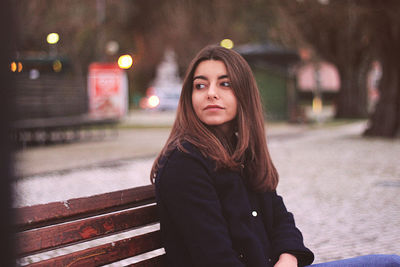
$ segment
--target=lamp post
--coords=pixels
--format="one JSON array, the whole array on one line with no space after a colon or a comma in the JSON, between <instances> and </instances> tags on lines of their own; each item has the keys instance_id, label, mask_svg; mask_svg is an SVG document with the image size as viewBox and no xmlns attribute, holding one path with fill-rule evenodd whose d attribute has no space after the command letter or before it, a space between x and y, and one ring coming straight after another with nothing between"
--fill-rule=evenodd
<instances>
[{"instance_id":1,"label":"lamp post","mask_svg":"<svg viewBox=\"0 0 400 267\"><path fill-rule=\"evenodd\" d=\"M104 29L106 18L106 0L96 0L96 44L97 44L96 48L96 52L97 60L104 61L105 61L104 48L106 38L105 33L105 29Z\"/></svg>"}]
</instances>

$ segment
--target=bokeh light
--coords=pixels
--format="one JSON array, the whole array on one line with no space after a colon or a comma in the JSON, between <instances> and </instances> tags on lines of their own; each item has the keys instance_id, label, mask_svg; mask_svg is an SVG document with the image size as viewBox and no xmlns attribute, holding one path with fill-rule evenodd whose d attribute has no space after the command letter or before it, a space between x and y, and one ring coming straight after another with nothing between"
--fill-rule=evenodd
<instances>
[{"instance_id":1,"label":"bokeh light","mask_svg":"<svg viewBox=\"0 0 400 267\"><path fill-rule=\"evenodd\" d=\"M60 72L62 69L62 65L61 61L57 60L56 59L53 63L52 67L55 72Z\"/></svg>"},{"instance_id":2,"label":"bokeh light","mask_svg":"<svg viewBox=\"0 0 400 267\"><path fill-rule=\"evenodd\" d=\"M59 35L56 33L51 33L47 35L47 39L46 39L49 44L56 44L59 40Z\"/></svg>"},{"instance_id":3,"label":"bokeh light","mask_svg":"<svg viewBox=\"0 0 400 267\"><path fill-rule=\"evenodd\" d=\"M322 109L322 101L320 97L314 97L312 103L312 108L313 112L318 114L321 113Z\"/></svg>"},{"instance_id":4,"label":"bokeh light","mask_svg":"<svg viewBox=\"0 0 400 267\"><path fill-rule=\"evenodd\" d=\"M12 62L11 65L11 70L12 72L16 72L17 70L17 66L16 62Z\"/></svg>"},{"instance_id":5,"label":"bokeh light","mask_svg":"<svg viewBox=\"0 0 400 267\"><path fill-rule=\"evenodd\" d=\"M106 42L106 52L107 54L112 56L113 55L114 55L118 52L119 48L119 46L118 42L117 42L113 40Z\"/></svg>"},{"instance_id":6,"label":"bokeh light","mask_svg":"<svg viewBox=\"0 0 400 267\"><path fill-rule=\"evenodd\" d=\"M23 66L21 62L13 62L10 64L10 68L12 72L22 72Z\"/></svg>"},{"instance_id":7,"label":"bokeh light","mask_svg":"<svg viewBox=\"0 0 400 267\"><path fill-rule=\"evenodd\" d=\"M129 55L123 55L119 57L118 62L119 67L123 69L128 69L132 66L133 62L133 60L131 56Z\"/></svg>"},{"instance_id":8,"label":"bokeh light","mask_svg":"<svg viewBox=\"0 0 400 267\"><path fill-rule=\"evenodd\" d=\"M155 95L154 95L150 97L149 96L148 103L150 108L154 108L158 106L160 102L159 97Z\"/></svg>"},{"instance_id":9,"label":"bokeh light","mask_svg":"<svg viewBox=\"0 0 400 267\"><path fill-rule=\"evenodd\" d=\"M224 47L228 49L232 49L234 46L234 44L232 40L230 39L225 39L220 42L220 46Z\"/></svg>"}]
</instances>

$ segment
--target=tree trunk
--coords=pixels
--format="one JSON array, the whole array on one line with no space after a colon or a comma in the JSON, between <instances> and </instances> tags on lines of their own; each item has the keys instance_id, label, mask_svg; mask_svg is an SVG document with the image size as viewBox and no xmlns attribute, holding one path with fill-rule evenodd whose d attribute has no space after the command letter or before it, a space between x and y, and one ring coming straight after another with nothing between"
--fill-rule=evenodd
<instances>
[{"instance_id":1,"label":"tree trunk","mask_svg":"<svg viewBox=\"0 0 400 267\"><path fill-rule=\"evenodd\" d=\"M380 97L379 101L374 112L370 118L368 129L363 133L368 136L374 136L393 137L400 136L400 67L398 63L400 56L399 48L400 46L400 23L389 19L388 16L381 16L377 22L379 26L376 31L380 46L379 47L379 51L382 68L382 77L379 85Z\"/></svg>"},{"instance_id":2,"label":"tree trunk","mask_svg":"<svg viewBox=\"0 0 400 267\"><path fill-rule=\"evenodd\" d=\"M368 114L367 107L367 90L365 85L366 77L365 73L362 67L357 65L347 64L340 64L342 65L337 65L339 74L341 79L341 87L337 97L336 104L336 118L366 118Z\"/></svg>"},{"instance_id":3,"label":"tree trunk","mask_svg":"<svg viewBox=\"0 0 400 267\"><path fill-rule=\"evenodd\" d=\"M370 119L368 128L364 134L368 136L375 136L394 137L400 134L400 68L397 61L400 53L396 52L396 47L393 47L386 55L385 59L382 60L382 68L383 72L381 81L379 85L380 94L380 98L375 110Z\"/></svg>"},{"instance_id":4,"label":"tree trunk","mask_svg":"<svg viewBox=\"0 0 400 267\"><path fill-rule=\"evenodd\" d=\"M345 15L343 18L346 24L342 31L339 28L338 36L341 36L342 43L336 43L338 55L333 60L336 62L341 80L341 87L337 97L336 108L336 118L366 118L368 115L367 96L366 79L367 78L365 70L370 63L368 48L361 40L362 25L360 22L361 17L357 14L355 6L352 2L347 1L344 8Z\"/></svg>"}]
</instances>

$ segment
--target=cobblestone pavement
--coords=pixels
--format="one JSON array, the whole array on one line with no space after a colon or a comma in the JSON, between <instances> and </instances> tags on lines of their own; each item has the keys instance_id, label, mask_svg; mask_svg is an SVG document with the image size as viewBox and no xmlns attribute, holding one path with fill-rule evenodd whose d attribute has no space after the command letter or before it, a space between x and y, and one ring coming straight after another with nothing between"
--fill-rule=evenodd
<instances>
[{"instance_id":1,"label":"cobblestone pavement","mask_svg":"<svg viewBox=\"0 0 400 267\"><path fill-rule=\"evenodd\" d=\"M281 177L278 193L283 195L288 209L294 213L298 227L302 230L306 245L313 250L316 255L316 262L320 262L368 254L400 254L400 140L390 140L362 138L360 134L363 128L363 124L353 124L336 128L312 131L300 138L270 142L270 150Z\"/></svg>"},{"instance_id":2,"label":"cobblestone pavement","mask_svg":"<svg viewBox=\"0 0 400 267\"><path fill-rule=\"evenodd\" d=\"M400 140L387 140L376 138L362 138L360 134L364 126L363 122L348 125L305 130L301 127L282 127L281 132L277 127L268 131L271 135L269 142L272 157L280 174L279 194L283 195L288 210L294 213L297 225L302 230L306 244L316 255L315 263L367 254L383 253L388 254L400 254L400 166L399 162L400 150ZM75 169L58 173L52 173L45 175L34 175L17 181L15 185L16 199L15 205L18 206L49 202L49 195L52 201L122 189L149 183L148 176L154 156L116 161L112 164ZM163 133L153 142L164 144L167 134ZM59 188L69 188L60 192Z\"/></svg>"}]
</instances>

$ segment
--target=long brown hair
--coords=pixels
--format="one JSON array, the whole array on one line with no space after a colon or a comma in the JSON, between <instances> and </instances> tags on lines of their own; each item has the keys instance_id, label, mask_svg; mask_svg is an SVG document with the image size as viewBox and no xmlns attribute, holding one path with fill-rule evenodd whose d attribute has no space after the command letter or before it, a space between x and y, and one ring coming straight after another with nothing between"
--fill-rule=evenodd
<instances>
[{"instance_id":1,"label":"long brown hair","mask_svg":"<svg viewBox=\"0 0 400 267\"><path fill-rule=\"evenodd\" d=\"M188 142L197 147L205 157L209 158L216 162L217 169L225 169L238 170L243 167L247 183L253 190L262 192L276 189L278 182L278 174L274 166L269 153L265 136L263 112L257 85L250 67L244 59L237 52L215 45L204 47L195 57L188 68L183 84L175 121L168 139L164 147L156 159L152 167L150 179L154 184L154 179L160 166L159 160L177 147L184 152L183 143ZM193 75L199 63L206 60L219 60L225 64L232 89L237 99L238 105L234 128L237 133L237 138L234 149L230 151L221 139L216 136L215 132L197 118L192 103Z\"/></svg>"}]
</instances>

